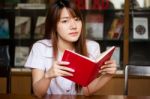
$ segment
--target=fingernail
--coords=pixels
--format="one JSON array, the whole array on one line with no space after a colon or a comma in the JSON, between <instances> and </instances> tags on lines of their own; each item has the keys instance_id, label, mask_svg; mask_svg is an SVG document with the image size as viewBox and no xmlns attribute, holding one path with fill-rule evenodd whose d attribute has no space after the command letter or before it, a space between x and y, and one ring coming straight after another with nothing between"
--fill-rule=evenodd
<instances>
[{"instance_id":1,"label":"fingernail","mask_svg":"<svg viewBox=\"0 0 150 99\"><path fill-rule=\"evenodd\" d=\"M75 70L73 69L70 70L73 72L75 72Z\"/></svg>"},{"instance_id":2,"label":"fingernail","mask_svg":"<svg viewBox=\"0 0 150 99\"><path fill-rule=\"evenodd\" d=\"M66 61L65 62L66 64L70 64L70 62Z\"/></svg>"}]
</instances>

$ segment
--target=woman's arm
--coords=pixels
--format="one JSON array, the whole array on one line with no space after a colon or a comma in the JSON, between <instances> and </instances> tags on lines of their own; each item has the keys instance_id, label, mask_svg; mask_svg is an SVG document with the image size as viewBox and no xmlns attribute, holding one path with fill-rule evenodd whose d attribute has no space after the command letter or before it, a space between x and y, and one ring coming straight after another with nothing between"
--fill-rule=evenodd
<instances>
[{"instance_id":1,"label":"woman's arm","mask_svg":"<svg viewBox=\"0 0 150 99\"><path fill-rule=\"evenodd\" d=\"M49 86L51 79L46 77L45 78L45 74L44 71L37 69L32 69L32 79L33 83L32 81L33 89L33 91L36 96L41 97L45 95L46 94L49 87Z\"/></svg>"},{"instance_id":2,"label":"woman's arm","mask_svg":"<svg viewBox=\"0 0 150 99\"><path fill-rule=\"evenodd\" d=\"M32 74L33 84L32 82L33 86L33 90L35 95L39 97L41 97L45 95L46 94L50 84L51 79L56 77L59 76L73 76L71 72L74 72L74 70L63 65L67 65L70 63L62 61L60 62L54 62L53 66L46 72L45 72L42 70L36 69L32 69Z\"/></svg>"},{"instance_id":3,"label":"woman's arm","mask_svg":"<svg viewBox=\"0 0 150 99\"><path fill-rule=\"evenodd\" d=\"M110 80L111 80L111 79L116 72L116 62L113 60L109 60L111 61L107 61L105 64L105 65L102 66L100 71L101 75L102 76L100 76L91 82L87 87L83 87L83 88L82 91L83 89L83 94L87 96L91 95L99 90Z\"/></svg>"}]
</instances>

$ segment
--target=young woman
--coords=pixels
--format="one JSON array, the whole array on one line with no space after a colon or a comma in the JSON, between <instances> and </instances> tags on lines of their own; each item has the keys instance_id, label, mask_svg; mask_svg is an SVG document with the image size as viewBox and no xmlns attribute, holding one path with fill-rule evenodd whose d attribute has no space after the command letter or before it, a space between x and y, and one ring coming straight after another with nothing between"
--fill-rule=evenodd
<instances>
[{"instance_id":1,"label":"young woman","mask_svg":"<svg viewBox=\"0 0 150 99\"><path fill-rule=\"evenodd\" d=\"M26 67L32 68L33 88L34 94L39 97L41 97L45 95L46 94L79 94L90 95L97 91L109 81L115 73L116 69L116 65L115 61L111 60L108 61L101 67L100 74L103 74L104 71L106 75L100 76L94 80L86 87L82 87L78 85L73 82L62 77L63 76L73 76L72 72L76 72L66 66L70 63L65 61L61 61L62 55L65 49L73 50L74 51L80 54L84 55L93 59L96 59L100 54L100 49L99 44L94 41L86 40L84 30L84 26L83 19L80 12L77 8L73 0L57 0L57 1L50 5L47 15L46 24L46 33L47 39L40 40L35 43L32 48L26 63L25 66Z\"/></svg>"}]
</instances>

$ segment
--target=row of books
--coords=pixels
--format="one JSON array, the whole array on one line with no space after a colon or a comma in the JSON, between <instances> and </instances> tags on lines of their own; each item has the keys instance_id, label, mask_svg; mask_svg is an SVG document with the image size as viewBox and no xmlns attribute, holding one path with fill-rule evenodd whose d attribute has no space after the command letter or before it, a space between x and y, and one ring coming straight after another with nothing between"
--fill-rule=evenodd
<instances>
[{"instance_id":1,"label":"row of books","mask_svg":"<svg viewBox=\"0 0 150 99\"><path fill-rule=\"evenodd\" d=\"M98 40L105 39L103 38L110 39L120 39L121 37L122 31L123 33L124 19L122 18L114 18L112 22L108 21L110 22L104 22L104 16L100 14L87 14L86 19L86 29L87 37L91 39ZM107 31L104 31L104 29L106 25L104 24L108 24L109 26L110 27L106 29L108 30L105 29Z\"/></svg>"},{"instance_id":2,"label":"row of books","mask_svg":"<svg viewBox=\"0 0 150 99\"><path fill-rule=\"evenodd\" d=\"M80 10L81 9L91 9L89 10L94 9L98 10L101 9L99 10L108 9L122 9L124 8L125 0L75 0L76 3ZM4 2L6 3L4 4L9 3L7 6L11 5L10 4L10 3L15 4L13 3L17 3L17 6L14 7L17 9L46 9L46 4L48 3L44 0L28 0L24 3L21 3L20 0L15 0L17 1L12 0L15 2ZM132 8L149 8L150 6L150 1L148 0L133 0ZM56 0L49 0L49 4L50 3L54 1Z\"/></svg>"},{"instance_id":3,"label":"row of books","mask_svg":"<svg viewBox=\"0 0 150 99\"><path fill-rule=\"evenodd\" d=\"M16 16L15 19L15 23L14 38L17 39L23 39L30 38L31 36L31 18L26 16ZM43 38L45 30L45 16L40 16L37 18L36 25L34 31L34 38L37 39ZM10 28L9 21L6 19L0 19L0 39L9 39L10 32L9 29Z\"/></svg>"},{"instance_id":4,"label":"row of books","mask_svg":"<svg viewBox=\"0 0 150 99\"><path fill-rule=\"evenodd\" d=\"M110 28L108 28L108 31L106 31L105 37L104 36L105 31L102 29L106 28L104 26L106 23L106 21L104 25L103 22L104 24L103 19L104 21L103 17L98 14L99 15L94 15L90 14L90 16L87 16L86 25L86 32L88 37L96 40L99 40L104 38L106 37L108 39L120 39L122 34L123 34L124 24L124 19L122 18L114 18L112 22L111 24L110 22ZM150 39L149 31L148 26L149 28L149 18L147 17L133 17L132 21L133 19L132 25L133 29L132 33L133 33L132 37L135 41L137 39L141 40L145 40Z\"/></svg>"},{"instance_id":5,"label":"row of books","mask_svg":"<svg viewBox=\"0 0 150 99\"><path fill-rule=\"evenodd\" d=\"M121 35L123 32L124 23L124 19L122 18L114 18L112 22L113 23L108 23L110 24L110 28L107 30L105 36L104 33L104 26L106 23L104 25L104 17L100 14L88 14L86 17L86 29L87 37L91 39L98 40L100 40L104 38L111 39L120 39ZM14 38L17 39L27 39L31 37L31 18L29 17L20 16L16 16L15 19L15 27ZM146 17L133 17L133 39L149 39L149 34L148 25L149 19ZM40 16L37 18L36 25L34 31L34 38L36 39L40 39L44 37L45 27L45 16ZM9 21L6 19L0 19L0 39L8 39L9 37L10 30L9 29Z\"/></svg>"},{"instance_id":6,"label":"row of books","mask_svg":"<svg viewBox=\"0 0 150 99\"><path fill-rule=\"evenodd\" d=\"M99 9L97 10L101 9L99 10L108 9L122 9L124 5L125 0L74 0L76 3L79 9L97 9L95 10ZM46 4L48 3L44 0L27 0L26 2L22 3L18 1L16 1L17 5L14 7L17 9L46 9ZM50 3L56 1L54 0L49 0L48 2ZM11 2L12 4L14 3L12 2Z\"/></svg>"},{"instance_id":7,"label":"row of books","mask_svg":"<svg viewBox=\"0 0 150 99\"><path fill-rule=\"evenodd\" d=\"M99 9L97 10L101 9L99 10L108 9L122 9L124 8L125 0L75 0L76 2L76 3L80 9L97 9L95 10ZM132 3L133 3L132 6L134 8L149 8L150 6L150 0L133 0Z\"/></svg>"},{"instance_id":8,"label":"row of books","mask_svg":"<svg viewBox=\"0 0 150 99\"><path fill-rule=\"evenodd\" d=\"M16 46L15 49L15 54L14 65L17 66L24 66L26 60L29 53L29 47L23 46ZM0 66L10 66L10 60L12 61L12 59L10 59L10 55L9 50L9 46L5 45L6 46L0 46Z\"/></svg>"},{"instance_id":9,"label":"row of books","mask_svg":"<svg viewBox=\"0 0 150 99\"><path fill-rule=\"evenodd\" d=\"M14 66L21 67L19 66L24 66L24 65L29 54L30 48L26 46L17 46L15 47L14 62ZM9 46L0 46L0 66L2 65L6 66L9 66L10 64L10 57L9 50ZM112 58L116 60L119 67L120 61L120 47L116 47L116 48L112 56ZM106 49L107 49L110 47L108 46Z\"/></svg>"},{"instance_id":10,"label":"row of books","mask_svg":"<svg viewBox=\"0 0 150 99\"><path fill-rule=\"evenodd\" d=\"M111 9L122 9L124 5L125 1L126 0L75 0L75 1L77 5L80 9L91 9L89 10L93 9L96 10Z\"/></svg>"},{"instance_id":11,"label":"row of books","mask_svg":"<svg viewBox=\"0 0 150 99\"><path fill-rule=\"evenodd\" d=\"M146 8L150 8L150 0L133 0L132 3L132 8L136 8L134 9L138 8L136 9Z\"/></svg>"}]
</instances>

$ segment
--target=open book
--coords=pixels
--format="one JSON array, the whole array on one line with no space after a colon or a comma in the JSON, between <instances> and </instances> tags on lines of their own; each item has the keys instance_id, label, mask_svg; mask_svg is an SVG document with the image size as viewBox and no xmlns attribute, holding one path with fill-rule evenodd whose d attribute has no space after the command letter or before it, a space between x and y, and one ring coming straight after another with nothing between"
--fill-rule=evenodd
<instances>
[{"instance_id":1,"label":"open book","mask_svg":"<svg viewBox=\"0 0 150 99\"><path fill-rule=\"evenodd\" d=\"M95 61L90 59L90 58L84 56L77 53L73 52L69 50L65 50L64 55L63 53L62 61L67 61L71 63L68 65L66 65L70 68L74 69L75 71L74 73L73 71L73 76L64 76L64 78L66 78L82 86L86 86L98 76L98 72L100 69L100 68L105 62L106 61L110 59L115 49L115 46L113 46L111 47L100 55L100 57L96 60Z\"/></svg>"}]
</instances>

